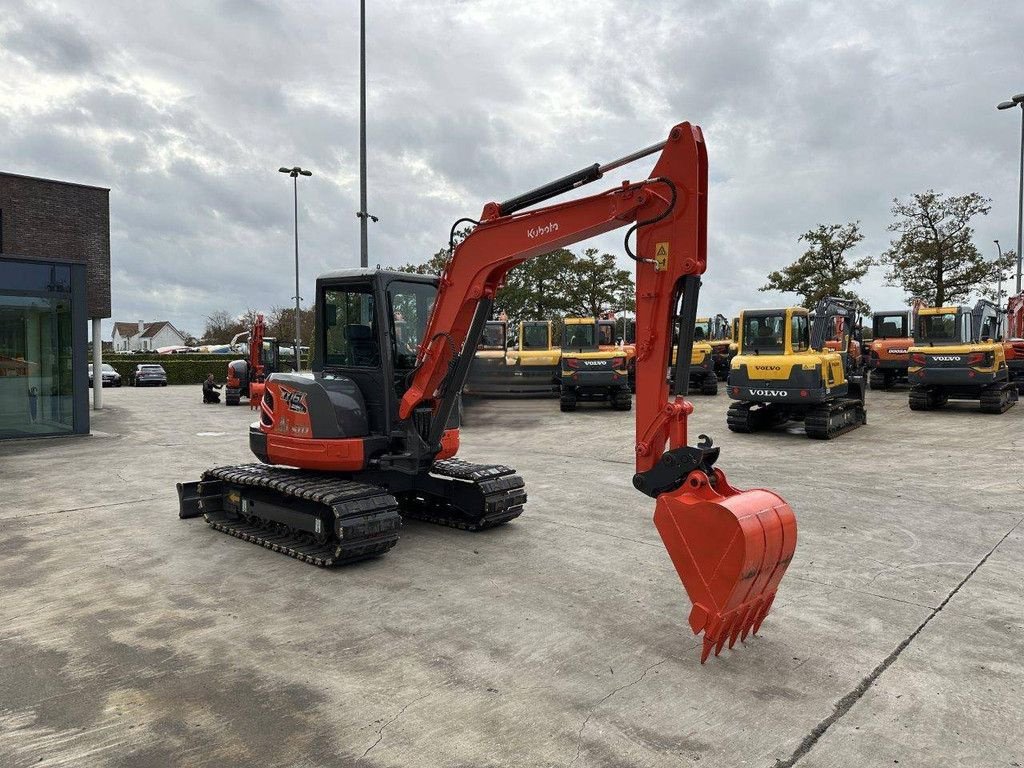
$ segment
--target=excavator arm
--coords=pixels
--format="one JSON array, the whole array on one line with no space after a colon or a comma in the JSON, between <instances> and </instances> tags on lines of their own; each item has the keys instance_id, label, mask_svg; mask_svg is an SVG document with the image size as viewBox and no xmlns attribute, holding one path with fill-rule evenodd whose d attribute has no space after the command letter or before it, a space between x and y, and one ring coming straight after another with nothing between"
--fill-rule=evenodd
<instances>
[{"instance_id":1,"label":"excavator arm","mask_svg":"<svg viewBox=\"0 0 1024 768\"><path fill-rule=\"evenodd\" d=\"M684 398L701 275L707 267L707 155L700 128L683 122L672 129L666 141L602 166L596 164L504 203L488 203L471 233L458 245L441 276L438 293L418 355L417 365L398 410L401 419L422 424L422 414L429 414L429 429L416 428L430 450L436 453L495 298L509 270L534 257L628 225L626 251L637 262L636 299L636 418L634 487L656 500L655 523L693 605L689 621L694 633L704 632L702 661L761 625L796 546L796 520L789 506L770 490L737 491L714 464L719 452L704 435L697 446L688 445L687 418L694 408ZM603 193L527 211L519 211L598 178L612 169L659 151L660 155L648 179L624 183ZM682 394L670 393L666 373L671 359L673 327L678 328L679 348L675 380ZM628 247L631 233L637 231L635 255Z\"/></svg>"}]
</instances>

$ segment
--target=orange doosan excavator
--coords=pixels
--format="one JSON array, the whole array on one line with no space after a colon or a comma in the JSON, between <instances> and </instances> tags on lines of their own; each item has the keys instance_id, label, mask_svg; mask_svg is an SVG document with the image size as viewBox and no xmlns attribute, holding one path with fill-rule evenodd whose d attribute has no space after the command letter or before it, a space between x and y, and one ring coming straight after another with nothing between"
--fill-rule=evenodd
<instances>
[{"instance_id":1,"label":"orange doosan excavator","mask_svg":"<svg viewBox=\"0 0 1024 768\"><path fill-rule=\"evenodd\" d=\"M706 269L707 155L700 129L684 122L672 128L666 140L604 165L595 164L505 202L488 204L439 277L378 270L344 270L319 276L316 289L317 318L313 378L277 373L267 379L258 422L250 428L250 448L261 463L210 469L196 482L178 484L181 517L204 515L213 528L323 567L383 554L397 543L403 516L474 531L518 518L527 499L523 480L511 467L471 463L453 458L459 448L460 394L497 292L511 269L529 259L627 225L625 249L637 268L635 488L654 500L654 521L692 604L688 623L695 634L704 633L701 661L760 628L796 548L796 519L790 507L774 491L734 489L718 465L719 449L703 434L695 446L688 443L687 422L693 404L669 390L665 375L671 357L674 327L680 336L674 381L686 387L701 275ZM634 161L660 152L650 177L569 202L532 207Z\"/></svg>"}]
</instances>

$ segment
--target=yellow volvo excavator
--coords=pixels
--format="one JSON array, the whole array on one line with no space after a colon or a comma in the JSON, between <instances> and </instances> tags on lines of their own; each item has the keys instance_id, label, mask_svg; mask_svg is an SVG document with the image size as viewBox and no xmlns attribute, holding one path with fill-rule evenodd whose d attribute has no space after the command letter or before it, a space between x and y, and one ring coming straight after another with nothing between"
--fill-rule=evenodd
<instances>
[{"instance_id":1,"label":"yellow volvo excavator","mask_svg":"<svg viewBox=\"0 0 1024 768\"><path fill-rule=\"evenodd\" d=\"M849 336L849 330L857 326L855 305L843 299L829 298L821 301L815 309L812 329L808 310L801 307L742 311L739 320L739 352L732 362L728 383L728 395L736 401L728 410L727 423L730 431L748 433L796 421L803 421L807 436L816 439L831 439L866 423L864 374L851 360L850 345L857 343ZM828 348L827 341L836 328L836 318L843 318L844 335L838 350Z\"/></svg>"},{"instance_id":2,"label":"yellow volvo excavator","mask_svg":"<svg viewBox=\"0 0 1024 768\"><path fill-rule=\"evenodd\" d=\"M1017 386L1011 381L1004 346L999 336L999 308L985 299L978 301L973 310L967 307L939 307L919 309L913 345L909 350L908 378L912 386L909 396L910 409L917 411L940 408L950 399L980 401L981 412L998 414L1006 411L1018 401Z\"/></svg>"},{"instance_id":3,"label":"yellow volvo excavator","mask_svg":"<svg viewBox=\"0 0 1024 768\"><path fill-rule=\"evenodd\" d=\"M512 391L517 394L551 395L556 393L561 355L561 349L553 344L553 330L551 320L544 321L521 321L518 325L518 332L516 343L510 347L505 359L512 376L511 385Z\"/></svg>"},{"instance_id":4,"label":"yellow volvo excavator","mask_svg":"<svg viewBox=\"0 0 1024 768\"><path fill-rule=\"evenodd\" d=\"M561 354L560 391L560 409L564 412L575 411L579 402L607 401L615 410L631 411L632 403L626 354L622 348L600 344L599 332L603 327L593 318L578 318L565 318ZM614 329L606 324L604 328Z\"/></svg>"}]
</instances>

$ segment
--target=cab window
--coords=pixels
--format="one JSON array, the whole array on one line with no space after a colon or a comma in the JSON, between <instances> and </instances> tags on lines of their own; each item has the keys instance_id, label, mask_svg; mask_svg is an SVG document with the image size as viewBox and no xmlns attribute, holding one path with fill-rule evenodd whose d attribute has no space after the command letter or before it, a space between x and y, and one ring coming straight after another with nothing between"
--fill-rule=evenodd
<instances>
[{"instance_id":1,"label":"cab window","mask_svg":"<svg viewBox=\"0 0 1024 768\"><path fill-rule=\"evenodd\" d=\"M783 314L744 316L743 323L743 351L749 353L782 353L784 349L785 319Z\"/></svg>"},{"instance_id":2,"label":"cab window","mask_svg":"<svg viewBox=\"0 0 1024 768\"><path fill-rule=\"evenodd\" d=\"M504 323L487 323L484 327L478 349L498 349L503 350L506 346L506 332Z\"/></svg>"},{"instance_id":3,"label":"cab window","mask_svg":"<svg viewBox=\"0 0 1024 768\"><path fill-rule=\"evenodd\" d=\"M523 328L522 343L523 350L546 350L548 347L548 326L545 324L524 324Z\"/></svg>"},{"instance_id":4,"label":"cab window","mask_svg":"<svg viewBox=\"0 0 1024 768\"><path fill-rule=\"evenodd\" d=\"M325 324L324 335L324 361L326 365L350 367L380 367L380 358L376 330L373 295L368 288L356 289L346 290L325 290L323 296Z\"/></svg>"},{"instance_id":5,"label":"cab window","mask_svg":"<svg viewBox=\"0 0 1024 768\"><path fill-rule=\"evenodd\" d=\"M793 314L791 321L791 347L794 352L806 351L810 348L809 335L809 324L807 316L800 314Z\"/></svg>"},{"instance_id":6,"label":"cab window","mask_svg":"<svg viewBox=\"0 0 1024 768\"><path fill-rule=\"evenodd\" d=\"M605 346L615 345L614 330L614 326L611 324L606 324L602 323L599 328L600 339L599 344Z\"/></svg>"},{"instance_id":7,"label":"cab window","mask_svg":"<svg viewBox=\"0 0 1024 768\"><path fill-rule=\"evenodd\" d=\"M409 370L415 367L418 352L434 302L436 291L433 285L421 283L394 281L389 284L388 289L392 327L392 355L396 370Z\"/></svg>"},{"instance_id":8,"label":"cab window","mask_svg":"<svg viewBox=\"0 0 1024 768\"><path fill-rule=\"evenodd\" d=\"M595 325L591 323L583 324L567 324L564 329L565 346L569 348L581 349L595 347Z\"/></svg>"}]
</instances>

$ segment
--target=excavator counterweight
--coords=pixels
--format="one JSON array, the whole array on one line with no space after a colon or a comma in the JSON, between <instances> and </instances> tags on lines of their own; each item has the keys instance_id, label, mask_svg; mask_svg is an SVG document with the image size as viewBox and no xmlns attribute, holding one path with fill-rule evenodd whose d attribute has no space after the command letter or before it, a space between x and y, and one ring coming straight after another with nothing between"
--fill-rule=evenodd
<instances>
[{"instance_id":1,"label":"excavator counterweight","mask_svg":"<svg viewBox=\"0 0 1024 768\"><path fill-rule=\"evenodd\" d=\"M701 129L684 122L673 127L665 141L603 165L594 165L501 203L489 202L438 278L383 270L343 270L318 277L314 377L272 374L260 404L260 421L250 429L250 448L263 464L208 470L198 483L179 484L182 518L203 514L214 528L323 567L385 553L398 542L402 516L473 531L494 527L520 517L527 499L524 479L508 466L473 464L457 459L462 391L499 291L510 269L532 258L621 227L628 227L624 248L637 269L635 341L636 430L634 487L655 500L654 522L693 606L689 622L694 633L705 635L702 660L760 628L796 547L796 519L788 505L771 490L735 490L715 463L719 452L704 435L697 446L687 445L687 418L694 408L687 399L700 276L707 268L707 157ZM533 208L555 196L600 179L606 172L660 152L650 177L584 198ZM665 377L678 338L672 390ZM630 389L623 382L620 393L625 405Z\"/></svg>"}]
</instances>

